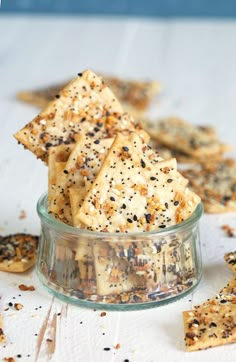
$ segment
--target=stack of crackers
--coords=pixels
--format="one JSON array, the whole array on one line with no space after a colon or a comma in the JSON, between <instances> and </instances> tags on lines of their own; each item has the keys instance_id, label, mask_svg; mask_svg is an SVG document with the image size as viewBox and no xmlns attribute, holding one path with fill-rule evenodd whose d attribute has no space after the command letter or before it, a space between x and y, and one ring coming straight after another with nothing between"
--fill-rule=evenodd
<instances>
[{"instance_id":1,"label":"stack of crackers","mask_svg":"<svg viewBox=\"0 0 236 362\"><path fill-rule=\"evenodd\" d=\"M150 136L126 113L114 95L101 78L90 71L85 71L65 87L43 111L15 135L16 139L49 165L49 212L62 221L73 226L88 229L93 231L118 232L139 232L155 230L173 225L190 217L201 199L186 187L187 181L178 173L175 159L164 160L147 145Z\"/></svg>"},{"instance_id":2,"label":"stack of crackers","mask_svg":"<svg viewBox=\"0 0 236 362\"><path fill-rule=\"evenodd\" d=\"M48 165L48 211L60 221L78 228L96 232L104 233L104 237L110 233L123 233L159 231L188 219L193 213L200 202L199 196L187 188L187 180L178 172L175 159L164 160L148 144L149 136L133 118L124 111L121 105L101 77L88 70L82 73L65 87L43 111L15 135L16 139ZM154 245L152 240L142 239L135 243L127 237L127 243L120 242L95 241L79 240L79 247L72 255L71 266L78 265L77 269L72 273L75 277L75 283L79 281L85 294L95 290L97 296L114 298L113 303L128 302L136 302L137 298L142 302L150 301L148 294L155 289L164 296L165 291L160 287L164 284L172 285L175 295L189 287L188 283L195 273L191 246L180 238L164 239L158 244Z\"/></svg>"}]
</instances>

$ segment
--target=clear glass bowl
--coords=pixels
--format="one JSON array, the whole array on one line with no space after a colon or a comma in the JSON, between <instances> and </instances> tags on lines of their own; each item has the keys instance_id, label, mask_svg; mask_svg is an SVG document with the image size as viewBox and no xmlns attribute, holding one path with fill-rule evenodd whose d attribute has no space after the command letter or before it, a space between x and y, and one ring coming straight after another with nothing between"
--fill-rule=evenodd
<instances>
[{"instance_id":1,"label":"clear glass bowl","mask_svg":"<svg viewBox=\"0 0 236 362\"><path fill-rule=\"evenodd\" d=\"M37 209L41 222L41 232L37 265L38 275L43 284L56 296L66 301L87 307L114 310L131 310L149 308L168 303L183 297L194 289L200 280L202 267L201 260L199 230L199 221L203 211L202 204L199 204L190 218L183 222L163 230L141 233L100 233L79 229L65 224L57 220L48 213L47 195L45 194L38 200Z\"/></svg>"}]
</instances>

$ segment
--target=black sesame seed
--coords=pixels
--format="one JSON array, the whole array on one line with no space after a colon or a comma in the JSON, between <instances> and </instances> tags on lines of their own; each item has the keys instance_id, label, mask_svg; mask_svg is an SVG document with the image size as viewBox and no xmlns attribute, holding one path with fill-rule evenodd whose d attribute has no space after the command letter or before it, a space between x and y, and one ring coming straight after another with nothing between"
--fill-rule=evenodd
<instances>
[{"instance_id":1,"label":"black sesame seed","mask_svg":"<svg viewBox=\"0 0 236 362\"><path fill-rule=\"evenodd\" d=\"M141 164L142 168L145 168L146 166L145 161L144 163L143 159L141 159Z\"/></svg>"},{"instance_id":2,"label":"black sesame seed","mask_svg":"<svg viewBox=\"0 0 236 362\"><path fill-rule=\"evenodd\" d=\"M78 73L78 75L80 78L83 74L84 73Z\"/></svg>"},{"instance_id":3,"label":"black sesame seed","mask_svg":"<svg viewBox=\"0 0 236 362\"><path fill-rule=\"evenodd\" d=\"M66 174L70 173L67 171L69 170L67 170L62 171Z\"/></svg>"},{"instance_id":4,"label":"black sesame seed","mask_svg":"<svg viewBox=\"0 0 236 362\"><path fill-rule=\"evenodd\" d=\"M122 147L125 152L128 152L129 150L129 148L125 146Z\"/></svg>"},{"instance_id":5,"label":"black sesame seed","mask_svg":"<svg viewBox=\"0 0 236 362\"><path fill-rule=\"evenodd\" d=\"M174 206L178 206L179 205L179 201L175 201L174 204Z\"/></svg>"},{"instance_id":6,"label":"black sesame seed","mask_svg":"<svg viewBox=\"0 0 236 362\"><path fill-rule=\"evenodd\" d=\"M91 137L94 137L96 135L92 132L90 132L87 134Z\"/></svg>"},{"instance_id":7,"label":"black sesame seed","mask_svg":"<svg viewBox=\"0 0 236 362\"><path fill-rule=\"evenodd\" d=\"M59 99L60 97L60 95L58 94L54 96L56 97L55 98Z\"/></svg>"},{"instance_id":8,"label":"black sesame seed","mask_svg":"<svg viewBox=\"0 0 236 362\"><path fill-rule=\"evenodd\" d=\"M123 209L126 209L126 205L124 203L122 206Z\"/></svg>"},{"instance_id":9,"label":"black sesame seed","mask_svg":"<svg viewBox=\"0 0 236 362\"><path fill-rule=\"evenodd\" d=\"M95 144L99 144L100 142L100 140L95 140L94 142Z\"/></svg>"},{"instance_id":10,"label":"black sesame seed","mask_svg":"<svg viewBox=\"0 0 236 362\"><path fill-rule=\"evenodd\" d=\"M213 322L211 322L209 326L210 328L213 327L217 327L217 324Z\"/></svg>"},{"instance_id":11,"label":"black sesame seed","mask_svg":"<svg viewBox=\"0 0 236 362\"><path fill-rule=\"evenodd\" d=\"M168 209L168 203L166 201L165 204L166 209Z\"/></svg>"},{"instance_id":12,"label":"black sesame seed","mask_svg":"<svg viewBox=\"0 0 236 362\"><path fill-rule=\"evenodd\" d=\"M165 228L167 226L165 225L159 225L159 228Z\"/></svg>"},{"instance_id":13,"label":"black sesame seed","mask_svg":"<svg viewBox=\"0 0 236 362\"><path fill-rule=\"evenodd\" d=\"M110 351L110 348L108 347L104 347L104 351Z\"/></svg>"},{"instance_id":14,"label":"black sesame seed","mask_svg":"<svg viewBox=\"0 0 236 362\"><path fill-rule=\"evenodd\" d=\"M115 199L112 195L110 198L111 201L115 201Z\"/></svg>"},{"instance_id":15,"label":"black sesame seed","mask_svg":"<svg viewBox=\"0 0 236 362\"><path fill-rule=\"evenodd\" d=\"M21 358L23 356L21 354L17 354L17 358Z\"/></svg>"},{"instance_id":16,"label":"black sesame seed","mask_svg":"<svg viewBox=\"0 0 236 362\"><path fill-rule=\"evenodd\" d=\"M48 148L52 146L52 143L48 142L45 144L46 149L47 148Z\"/></svg>"},{"instance_id":17,"label":"black sesame seed","mask_svg":"<svg viewBox=\"0 0 236 362\"><path fill-rule=\"evenodd\" d=\"M133 223L132 219L128 218L127 221L127 222L132 223Z\"/></svg>"},{"instance_id":18,"label":"black sesame seed","mask_svg":"<svg viewBox=\"0 0 236 362\"><path fill-rule=\"evenodd\" d=\"M156 177L152 176L151 178L150 176L150 180L154 181L155 179L156 181Z\"/></svg>"},{"instance_id":19,"label":"black sesame seed","mask_svg":"<svg viewBox=\"0 0 236 362\"><path fill-rule=\"evenodd\" d=\"M150 223L151 218L151 214L145 214L145 218L147 223Z\"/></svg>"},{"instance_id":20,"label":"black sesame seed","mask_svg":"<svg viewBox=\"0 0 236 362\"><path fill-rule=\"evenodd\" d=\"M8 304L10 307L14 305L12 304L14 303L10 302Z\"/></svg>"},{"instance_id":21,"label":"black sesame seed","mask_svg":"<svg viewBox=\"0 0 236 362\"><path fill-rule=\"evenodd\" d=\"M137 221L138 220L137 215L134 215L133 218L134 221Z\"/></svg>"},{"instance_id":22,"label":"black sesame seed","mask_svg":"<svg viewBox=\"0 0 236 362\"><path fill-rule=\"evenodd\" d=\"M172 179L167 179L167 182L170 183L174 180Z\"/></svg>"}]
</instances>

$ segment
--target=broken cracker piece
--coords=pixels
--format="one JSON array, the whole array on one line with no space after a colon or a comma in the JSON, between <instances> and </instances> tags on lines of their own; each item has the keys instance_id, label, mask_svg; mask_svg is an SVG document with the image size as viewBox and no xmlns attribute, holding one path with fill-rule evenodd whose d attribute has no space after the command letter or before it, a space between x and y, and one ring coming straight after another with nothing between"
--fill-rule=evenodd
<instances>
[{"instance_id":1,"label":"broken cracker piece","mask_svg":"<svg viewBox=\"0 0 236 362\"><path fill-rule=\"evenodd\" d=\"M212 305L201 308L201 307L195 310L187 311L183 312L184 327L186 350L189 351L196 351L226 344L236 342L236 305L231 304L227 305Z\"/></svg>"},{"instance_id":2,"label":"broken cracker piece","mask_svg":"<svg viewBox=\"0 0 236 362\"><path fill-rule=\"evenodd\" d=\"M0 250L0 271L17 272L23 272L27 270L32 267L35 263L36 259L36 253L38 241L38 236L35 236L27 234L16 234L12 235L1 237Z\"/></svg>"}]
</instances>

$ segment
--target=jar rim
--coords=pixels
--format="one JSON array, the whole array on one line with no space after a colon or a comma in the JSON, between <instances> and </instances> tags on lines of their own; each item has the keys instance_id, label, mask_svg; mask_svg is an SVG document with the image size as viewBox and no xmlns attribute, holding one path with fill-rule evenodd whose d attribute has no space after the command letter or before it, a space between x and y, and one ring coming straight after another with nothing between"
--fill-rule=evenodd
<instances>
[{"instance_id":1,"label":"jar rim","mask_svg":"<svg viewBox=\"0 0 236 362\"><path fill-rule=\"evenodd\" d=\"M156 236L165 236L169 234L174 232L178 232L182 231L191 226L197 223L200 219L203 213L203 206L202 202L199 203L194 211L189 218L177 224L167 227L162 230L159 229L146 232L134 232L126 233L118 232L120 233L112 232L108 232L106 233L77 228L70 225L64 223L58 220L52 215L47 211L48 203L48 194L44 193L38 200L36 209L40 220L50 226L54 229L62 232L68 234L75 236L95 236L96 238L113 237L119 238L136 237L141 237Z\"/></svg>"}]
</instances>

